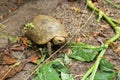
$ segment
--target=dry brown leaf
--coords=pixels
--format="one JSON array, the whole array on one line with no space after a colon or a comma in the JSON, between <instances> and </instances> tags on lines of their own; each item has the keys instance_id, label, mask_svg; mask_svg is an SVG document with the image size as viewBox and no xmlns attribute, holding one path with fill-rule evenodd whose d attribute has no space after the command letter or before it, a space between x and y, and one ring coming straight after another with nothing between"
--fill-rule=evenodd
<instances>
[{"instance_id":1,"label":"dry brown leaf","mask_svg":"<svg viewBox=\"0 0 120 80\"><path fill-rule=\"evenodd\" d=\"M72 50L68 48L69 49L64 49L66 50L62 51L68 55L73 52L72 51Z\"/></svg>"},{"instance_id":2,"label":"dry brown leaf","mask_svg":"<svg viewBox=\"0 0 120 80\"><path fill-rule=\"evenodd\" d=\"M114 50L114 52L119 54L120 57L120 48L118 48Z\"/></svg>"},{"instance_id":3,"label":"dry brown leaf","mask_svg":"<svg viewBox=\"0 0 120 80\"><path fill-rule=\"evenodd\" d=\"M82 38L77 38L76 41L78 43L82 42Z\"/></svg>"},{"instance_id":4,"label":"dry brown leaf","mask_svg":"<svg viewBox=\"0 0 120 80\"><path fill-rule=\"evenodd\" d=\"M0 20L3 20L5 15L0 15Z\"/></svg>"},{"instance_id":5,"label":"dry brown leaf","mask_svg":"<svg viewBox=\"0 0 120 80\"><path fill-rule=\"evenodd\" d=\"M30 43L30 42L27 37L21 37L20 39L25 46L28 47Z\"/></svg>"},{"instance_id":6,"label":"dry brown leaf","mask_svg":"<svg viewBox=\"0 0 120 80\"><path fill-rule=\"evenodd\" d=\"M71 7L70 9L76 12L80 12L80 9L77 7Z\"/></svg>"},{"instance_id":7,"label":"dry brown leaf","mask_svg":"<svg viewBox=\"0 0 120 80\"><path fill-rule=\"evenodd\" d=\"M12 64L16 63L15 57L14 59L11 54L6 54L2 53L1 55L0 53L0 64Z\"/></svg>"},{"instance_id":8,"label":"dry brown leaf","mask_svg":"<svg viewBox=\"0 0 120 80\"><path fill-rule=\"evenodd\" d=\"M26 47L25 46L18 43L14 44L10 47L10 50L21 51L25 50Z\"/></svg>"},{"instance_id":9,"label":"dry brown leaf","mask_svg":"<svg viewBox=\"0 0 120 80\"><path fill-rule=\"evenodd\" d=\"M88 38L89 41L93 41L95 38L94 37L90 35Z\"/></svg>"},{"instance_id":10,"label":"dry brown leaf","mask_svg":"<svg viewBox=\"0 0 120 80\"><path fill-rule=\"evenodd\" d=\"M117 44L112 42L111 44L110 42L110 45L113 51L118 54L120 55L120 46L119 48Z\"/></svg>"},{"instance_id":11,"label":"dry brown leaf","mask_svg":"<svg viewBox=\"0 0 120 80\"><path fill-rule=\"evenodd\" d=\"M62 24L63 24L63 20L61 18L57 18L58 21Z\"/></svg>"},{"instance_id":12,"label":"dry brown leaf","mask_svg":"<svg viewBox=\"0 0 120 80\"><path fill-rule=\"evenodd\" d=\"M14 59L11 53L11 50L10 49L6 47L6 49L5 47L3 51L1 51L0 56L0 64L12 64L16 62L15 57Z\"/></svg>"},{"instance_id":13,"label":"dry brown leaf","mask_svg":"<svg viewBox=\"0 0 120 80\"><path fill-rule=\"evenodd\" d=\"M10 8L11 11L13 11L17 10L17 6L15 7Z\"/></svg>"},{"instance_id":14,"label":"dry brown leaf","mask_svg":"<svg viewBox=\"0 0 120 80\"><path fill-rule=\"evenodd\" d=\"M105 25L100 25L99 30L103 31L108 29L109 27L109 25L107 24Z\"/></svg>"},{"instance_id":15,"label":"dry brown leaf","mask_svg":"<svg viewBox=\"0 0 120 80\"><path fill-rule=\"evenodd\" d=\"M39 59L42 57L40 54L35 53L33 54L28 58L28 62L36 63L38 60Z\"/></svg>"},{"instance_id":16,"label":"dry brown leaf","mask_svg":"<svg viewBox=\"0 0 120 80\"><path fill-rule=\"evenodd\" d=\"M21 63L19 63L21 64L16 66L12 68L10 67L13 65L0 65L0 80L5 80L7 78L12 77L17 73L19 72L24 68L25 62Z\"/></svg>"},{"instance_id":17,"label":"dry brown leaf","mask_svg":"<svg viewBox=\"0 0 120 80\"><path fill-rule=\"evenodd\" d=\"M91 35L92 33L92 36L96 37L100 36L100 32L94 31L92 31Z\"/></svg>"}]
</instances>

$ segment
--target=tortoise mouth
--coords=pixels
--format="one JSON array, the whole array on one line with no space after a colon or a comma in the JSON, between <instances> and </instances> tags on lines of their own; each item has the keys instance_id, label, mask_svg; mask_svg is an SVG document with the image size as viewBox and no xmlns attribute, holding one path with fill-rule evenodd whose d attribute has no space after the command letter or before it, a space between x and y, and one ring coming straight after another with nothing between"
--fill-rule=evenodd
<instances>
[{"instance_id":1,"label":"tortoise mouth","mask_svg":"<svg viewBox=\"0 0 120 80\"><path fill-rule=\"evenodd\" d=\"M66 38L62 36L56 36L58 37L54 37L52 41L53 44L57 45L61 45L65 43L66 42Z\"/></svg>"}]
</instances>

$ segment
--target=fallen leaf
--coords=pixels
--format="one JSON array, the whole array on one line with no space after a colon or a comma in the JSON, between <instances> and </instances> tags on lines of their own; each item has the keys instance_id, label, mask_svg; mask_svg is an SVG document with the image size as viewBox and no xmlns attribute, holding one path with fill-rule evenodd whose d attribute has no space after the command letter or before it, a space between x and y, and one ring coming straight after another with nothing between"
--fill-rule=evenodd
<instances>
[{"instance_id":1,"label":"fallen leaf","mask_svg":"<svg viewBox=\"0 0 120 80\"><path fill-rule=\"evenodd\" d=\"M100 32L94 31L91 32L92 36L96 37L100 36Z\"/></svg>"},{"instance_id":2,"label":"fallen leaf","mask_svg":"<svg viewBox=\"0 0 120 80\"><path fill-rule=\"evenodd\" d=\"M20 39L25 46L27 47L31 45L31 44L30 40L26 37L21 37Z\"/></svg>"},{"instance_id":3,"label":"fallen leaf","mask_svg":"<svg viewBox=\"0 0 120 80\"><path fill-rule=\"evenodd\" d=\"M38 53L36 53L32 54L28 59L28 62L36 63L42 56Z\"/></svg>"},{"instance_id":4,"label":"fallen leaf","mask_svg":"<svg viewBox=\"0 0 120 80\"><path fill-rule=\"evenodd\" d=\"M8 47L4 48L0 53L0 64L12 64L16 62L15 58L12 56L11 51Z\"/></svg>"},{"instance_id":5,"label":"fallen leaf","mask_svg":"<svg viewBox=\"0 0 120 80\"><path fill-rule=\"evenodd\" d=\"M21 51L25 50L26 46L22 45L18 43L15 44L14 43L11 47L10 45L10 50Z\"/></svg>"},{"instance_id":6,"label":"fallen leaf","mask_svg":"<svg viewBox=\"0 0 120 80\"><path fill-rule=\"evenodd\" d=\"M80 12L80 9L77 7L71 7L70 9L76 12Z\"/></svg>"},{"instance_id":7,"label":"fallen leaf","mask_svg":"<svg viewBox=\"0 0 120 80\"><path fill-rule=\"evenodd\" d=\"M0 64L12 64L16 63L15 57L14 59L11 54L9 54L1 53L0 56Z\"/></svg>"},{"instance_id":8,"label":"fallen leaf","mask_svg":"<svg viewBox=\"0 0 120 80\"><path fill-rule=\"evenodd\" d=\"M7 78L13 77L15 74L19 72L24 68L25 62L24 62L20 63L21 64L14 66L16 67L11 68L12 65L0 65L0 80L5 80Z\"/></svg>"},{"instance_id":9,"label":"fallen leaf","mask_svg":"<svg viewBox=\"0 0 120 80\"><path fill-rule=\"evenodd\" d=\"M120 57L120 48L118 48L114 50L114 52L119 54Z\"/></svg>"},{"instance_id":10,"label":"fallen leaf","mask_svg":"<svg viewBox=\"0 0 120 80\"><path fill-rule=\"evenodd\" d=\"M4 19L4 15L0 15L0 20L3 20Z\"/></svg>"},{"instance_id":11,"label":"fallen leaf","mask_svg":"<svg viewBox=\"0 0 120 80\"><path fill-rule=\"evenodd\" d=\"M57 18L58 21L62 24L63 24L63 20L61 18Z\"/></svg>"},{"instance_id":12,"label":"fallen leaf","mask_svg":"<svg viewBox=\"0 0 120 80\"><path fill-rule=\"evenodd\" d=\"M16 6L9 9L12 11L14 11L18 9L18 7Z\"/></svg>"},{"instance_id":13,"label":"fallen leaf","mask_svg":"<svg viewBox=\"0 0 120 80\"><path fill-rule=\"evenodd\" d=\"M76 41L78 43L82 42L82 38L77 38Z\"/></svg>"},{"instance_id":14,"label":"fallen leaf","mask_svg":"<svg viewBox=\"0 0 120 80\"><path fill-rule=\"evenodd\" d=\"M99 30L102 31L107 30L109 27L108 23L107 25L100 25Z\"/></svg>"},{"instance_id":15,"label":"fallen leaf","mask_svg":"<svg viewBox=\"0 0 120 80\"><path fill-rule=\"evenodd\" d=\"M72 50L68 48L69 49L65 49L64 52L65 53L68 55L73 52L72 51Z\"/></svg>"},{"instance_id":16,"label":"fallen leaf","mask_svg":"<svg viewBox=\"0 0 120 80\"><path fill-rule=\"evenodd\" d=\"M110 43L110 45L112 49L115 53L119 54L120 57L120 47L116 44L118 43Z\"/></svg>"}]
</instances>

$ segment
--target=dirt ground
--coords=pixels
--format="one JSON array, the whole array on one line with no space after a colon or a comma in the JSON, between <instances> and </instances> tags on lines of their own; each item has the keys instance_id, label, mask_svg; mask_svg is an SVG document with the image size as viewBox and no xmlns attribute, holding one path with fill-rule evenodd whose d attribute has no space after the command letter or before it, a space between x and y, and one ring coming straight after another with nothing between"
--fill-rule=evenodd
<instances>
[{"instance_id":1,"label":"dirt ground","mask_svg":"<svg viewBox=\"0 0 120 80\"><path fill-rule=\"evenodd\" d=\"M52 16L61 21L65 26L69 38L70 38L74 35L74 37L75 38L71 41L77 41L75 40L79 38L82 39L82 42L94 45L99 45L101 44L100 41L104 42L104 41L108 39L114 35L114 31L113 30L105 20L102 20L99 22L96 21L97 16L95 14L90 15L92 12L86 6L86 1L84 0L78 0L74 2L69 2L66 0L0 0L0 21L4 26L4 28L0 29L0 33L3 33L8 35L12 35L23 36L22 30L21 30L23 25L31 21L32 21L33 17L39 14L44 14ZM72 60L70 68L71 72L75 77L75 80L81 80L81 79L85 73L90 67L91 63L76 61ZM120 12L119 9L114 8L107 3L106 4L105 0L98 0L97 4L97 8L98 7L108 15L113 18L119 20L120 16ZM25 80L27 76L31 75L30 74L30 73L34 67L34 64L30 63L27 63L21 72L18 73L14 76L5 80ZM111 62L115 64L117 69L120 70L120 56L119 56L113 52L113 51L110 47L105 54L105 57ZM8 43L8 38L4 37L0 37L0 48L5 48ZM20 55L24 52L16 51L12 53L18 60L19 55ZM98 32L103 35L99 37L93 37L93 32ZM111 0L114 2L119 4L120 2L120 0ZM120 46L120 39L116 41L117 45ZM22 55L22 58L19 60L24 60L26 56ZM77 8L81 11L78 11L78 12L73 9L75 7ZM26 50L26 53L28 53L32 50ZM91 15L91 17L89 20L90 21L87 21L90 16ZM77 33L75 35L74 34L75 32L77 29ZM82 25L87 24L84 26ZM18 2L21 1L23 2ZM29 79L30 80L33 78Z\"/></svg>"}]
</instances>

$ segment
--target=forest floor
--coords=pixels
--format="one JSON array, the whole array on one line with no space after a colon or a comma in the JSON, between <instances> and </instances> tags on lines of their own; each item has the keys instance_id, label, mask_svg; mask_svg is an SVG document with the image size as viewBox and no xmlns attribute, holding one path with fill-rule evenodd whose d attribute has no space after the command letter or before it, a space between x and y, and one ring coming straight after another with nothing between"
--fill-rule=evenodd
<instances>
[{"instance_id":1,"label":"forest floor","mask_svg":"<svg viewBox=\"0 0 120 80\"><path fill-rule=\"evenodd\" d=\"M22 80L26 79L26 77L30 75L30 72L34 69L35 65L32 63L26 63L25 61L26 59L31 57L32 56L30 55L35 56L31 53L35 50L31 49L26 49L26 47L22 45L17 43L12 46L14 48L12 51L10 50L11 46L10 42L8 38L10 36L24 36L24 34L22 33L22 29L23 25L29 22L31 22L34 17L35 16L41 14L49 15L61 21L65 26L69 39L71 38L76 30L78 30L78 31L74 36L74 37L72 41L75 42L78 40L85 43L95 45L101 45L101 42L103 42L107 40L114 35L114 32L110 25L103 19L99 22L96 21L97 17L99 17L94 14L92 14L92 11L87 8L86 4L86 0L78 0L73 2L69 2L66 0L0 0L0 30L0 34L5 34L5 36L0 36L0 49L1 53L0 56L0 60L6 60L4 61L0 61L0 77L3 77L2 70L5 74L9 69L7 68L12 65L16 61L20 60L22 62L19 67L15 68L18 70L14 71L10 74L9 75L10 78L5 79L8 80ZM83 62L72 60L71 62L70 69L71 73L75 76L75 80L81 80L81 79L92 64L93 62L87 63L89 62ZM95 5L109 16L115 19L120 20L120 13L119 9L114 8L103 0L98 0ZM114 64L115 64L117 69L120 70L120 56L113 51L111 47L106 51L106 52L104 56L105 58ZM116 43L119 48L120 46L120 39L114 42ZM113 0L115 4L120 4L120 0ZM7 53L12 55L12 59L10 56L2 54L3 53ZM16 49L15 45L19 47ZM64 50L64 49L58 52L59 53ZM27 38L23 37L22 39L26 39ZM30 80L33 78L31 76ZM3 59L3 57L5 58L7 59ZM13 75L14 73L15 71L15 75ZM82 25L86 24L85 25L85 26ZM99 36L97 35L100 34Z\"/></svg>"}]
</instances>

